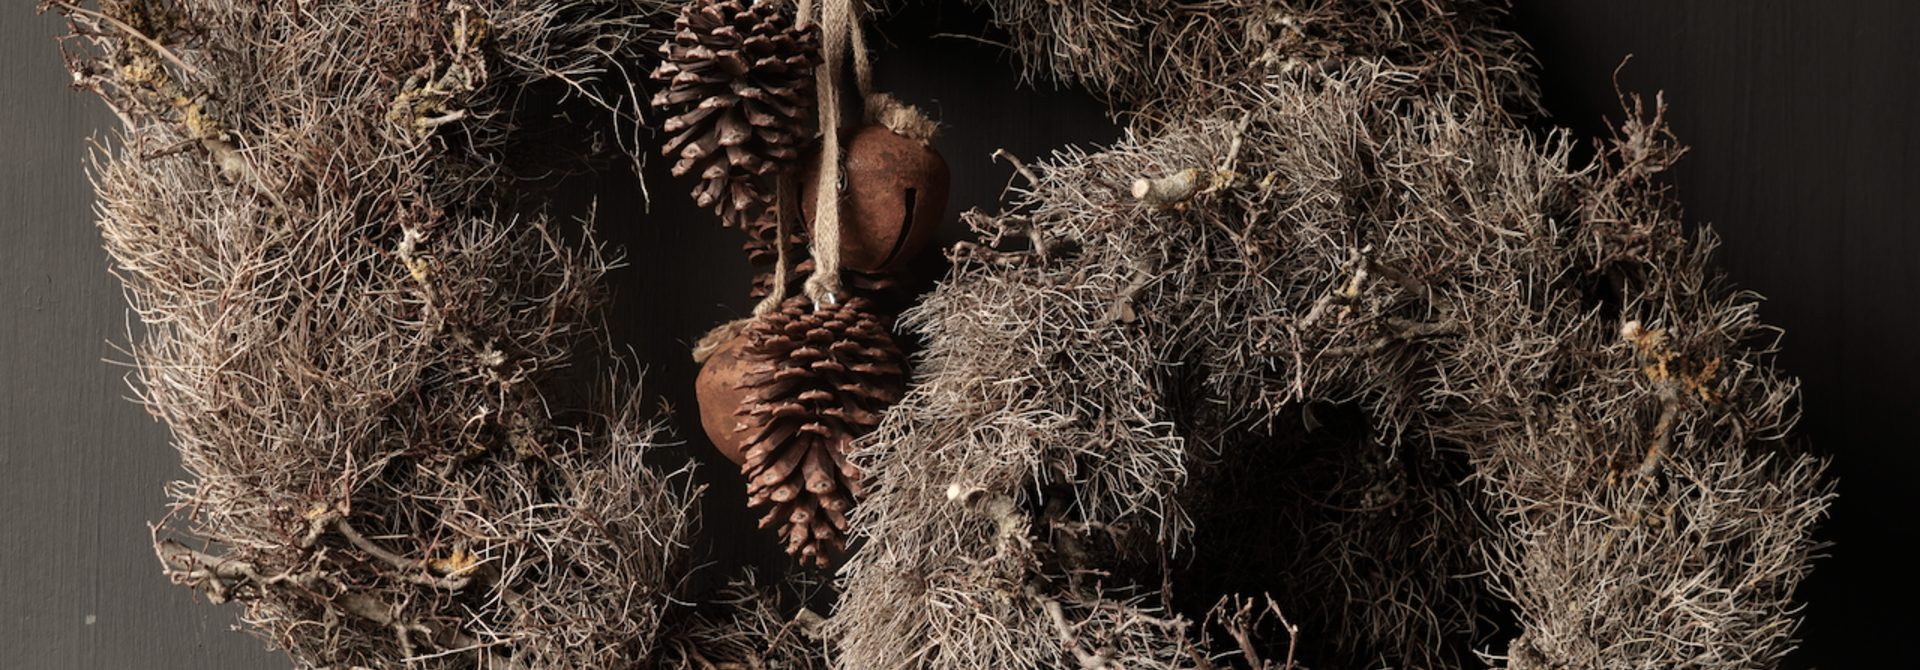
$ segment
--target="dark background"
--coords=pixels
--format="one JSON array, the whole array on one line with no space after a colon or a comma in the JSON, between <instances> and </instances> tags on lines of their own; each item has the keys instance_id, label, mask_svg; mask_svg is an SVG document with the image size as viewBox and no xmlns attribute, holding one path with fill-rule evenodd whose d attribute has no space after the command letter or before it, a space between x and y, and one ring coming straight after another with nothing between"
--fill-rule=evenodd
<instances>
[{"instance_id":1,"label":"dark background","mask_svg":"<svg viewBox=\"0 0 1920 670\"><path fill-rule=\"evenodd\" d=\"M1903 203L1920 190L1919 137L1913 125L1920 96L1920 5L1908 1L1564 0L1517 6L1513 23L1537 49L1551 122L1592 138L1621 118L1614 81L1626 92L1666 92L1672 127L1693 153L1672 175L1689 221L1714 226L1727 240L1719 259L1737 283L1770 297L1763 316L1787 331L1779 364L1805 382L1800 439L1835 457L1842 496L1820 538L1834 543L1806 588L1805 643L1787 667L1905 666L1918 595L1901 538L1916 529L1906 477L1920 470L1920 453L1904 424L1920 397L1906 386L1920 377L1920 350L1913 346L1920 281L1908 263L1920 250L1919 218ZM69 90L52 38L60 23L16 1L0 10L0 617L0 668L286 668L288 660L250 637L230 632L239 610L210 607L165 580L147 542L145 524L163 514L163 482L181 475L163 427L130 402L116 345L128 341L132 318L98 242L83 158L114 120L94 98ZM977 42L915 36L972 29L964 10L948 9L881 26L880 85L929 110L949 131L937 144L954 168L953 211L977 205L991 209L1011 170L986 158L996 147L1036 161L1060 147L1111 141L1115 132L1085 95L1018 86L1007 62ZM662 179L648 184L655 206L646 212L632 180L610 173L566 186L599 195L601 232L627 249L631 266L617 275L615 336L647 358L649 386L690 418L688 343L714 323L745 313L746 268L735 250L741 238L681 204L689 184ZM742 520L737 500L708 501L709 525L727 526ZM766 562L767 555L722 556L723 562ZM725 468L705 468L723 486Z\"/></svg>"}]
</instances>

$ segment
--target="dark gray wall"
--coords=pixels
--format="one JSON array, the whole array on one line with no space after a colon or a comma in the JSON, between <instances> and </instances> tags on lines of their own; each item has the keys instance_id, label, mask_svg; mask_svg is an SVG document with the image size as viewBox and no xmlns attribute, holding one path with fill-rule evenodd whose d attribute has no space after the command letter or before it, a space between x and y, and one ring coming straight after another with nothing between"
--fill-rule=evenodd
<instances>
[{"instance_id":1,"label":"dark gray wall","mask_svg":"<svg viewBox=\"0 0 1920 670\"><path fill-rule=\"evenodd\" d=\"M1540 52L1553 120L1590 136L1602 132L1601 115L1618 121L1611 72L1631 52L1619 82L1629 92L1667 91L1673 126L1695 152L1674 176L1690 220L1713 224L1728 240L1721 259L1737 282L1771 297L1764 316L1788 330L1781 365L1805 380L1805 439L1837 457L1843 497L1824 536L1837 544L1809 587L1808 643L1789 666L1906 665L1902 639L1917 595L1900 541L1917 510L1902 488L1920 460L1905 414L1920 398L1905 386L1920 376L1920 350L1909 344L1920 296L1910 259L1920 252L1916 217L1906 202L1920 186L1912 116L1920 83L1920 6L1901 0L1760 2L1755 0L1557 0L1523 4L1515 20ZM195 603L187 590L167 584L146 544L145 524L163 513L162 483L180 474L163 428L130 403L113 343L125 343L130 319L93 227L83 162L89 136L105 132L113 120L92 97L68 90L53 41L60 23L17 2L0 9L0 240L0 444L0 668L285 668L288 660L249 637L228 631L237 611ZM628 248L633 265L619 282L617 336L650 358L649 385L685 410L692 369L683 348L707 326L747 309L737 237L681 204L686 184L654 180L655 210L642 216L630 181L609 177L583 186L602 191L602 231ZM931 108L950 130L938 145L956 169L954 209L992 204L1009 171L984 159L997 146L1034 160L1064 143L1109 139L1085 97L1020 90L989 50L960 40L911 41L929 25L885 27L899 49L880 57L882 85ZM741 518L737 503L709 502L711 526Z\"/></svg>"},{"instance_id":2,"label":"dark gray wall","mask_svg":"<svg viewBox=\"0 0 1920 670\"><path fill-rule=\"evenodd\" d=\"M83 164L89 137L102 134L115 120L95 98L72 91L52 36L64 31L53 16L35 16L28 2L8 2L0 8L0 402L0 669L285 668L289 661L254 638L229 631L239 610L194 603L191 591L168 584L149 546L146 524L164 514L163 483L182 474L163 427L130 401L125 368L102 361L128 361L113 345L128 342L130 316L93 223L91 190Z\"/></svg>"}]
</instances>

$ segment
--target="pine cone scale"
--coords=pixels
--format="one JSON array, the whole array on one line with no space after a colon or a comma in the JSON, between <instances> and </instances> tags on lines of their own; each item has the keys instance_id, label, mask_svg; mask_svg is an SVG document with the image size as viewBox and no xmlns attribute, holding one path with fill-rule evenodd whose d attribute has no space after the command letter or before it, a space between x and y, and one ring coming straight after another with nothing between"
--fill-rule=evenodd
<instances>
[{"instance_id":1,"label":"pine cone scale","mask_svg":"<svg viewBox=\"0 0 1920 670\"><path fill-rule=\"evenodd\" d=\"M665 132L680 132L696 125L707 117L712 115L717 108L696 108L686 114L670 118L661 126ZM672 141L677 144L684 144L687 140L682 138L692 139L692 134L683 133ZM671 155L672 149L668 148L662 151L666 154Z\"/></svg>"},{"instance_id":2,"label":"pine cone scale","mask_svg":"<svg viewBox=\"0 0 1920 670\"><path fill-rule=\"evenodd\" d=\"M729 51L718 54L714 59L722 70L733 76L738 77L754 70L744 56L738 51ZM785 72L774 73L769 71L769 74L780 74Z\"/></svg>"},{"instance_id":3,"label":"pine cone scale","mask_svg":"<svg viewBox=\"0 0 1920 670\"><path fill-rule=\"evenodd\" d=\"M752 35L742 41L743 48L748 52L758 57L765 58L773 57L784 50L781 46L781 42L766 35ZM790 47L792 42L789 38L786 43Z\"/></svg>"},{"instance_id":4,"label":"pine cone scale","mask_svg":"<svg viewBox=\"0 0 1920 670\"><path fill-rule=\"evenodd\" d=\"M806 448L786 449L779 459L770 464L755 476L755 482L760 486L774 486L786 481L795 470L800 467L801 461L814 449Z\"/></svg>"}]
</instances>

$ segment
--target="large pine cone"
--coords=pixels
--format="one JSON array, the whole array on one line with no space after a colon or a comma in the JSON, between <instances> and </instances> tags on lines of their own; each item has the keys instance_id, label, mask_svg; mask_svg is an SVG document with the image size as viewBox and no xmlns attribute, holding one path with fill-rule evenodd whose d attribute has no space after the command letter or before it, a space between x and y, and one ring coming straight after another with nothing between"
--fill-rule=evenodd
<instances>
[{"instance_id":1,"label":"large pine cone","mask_svg":"<svg viewBox=\"0 0 1920 670\"><path fill-rule=\"evenodd\" d=\"M738 385L746 394L737 413L744 455L742 470L748 477L749 507L774 506L759 523L763 528L779 523L789 555L826 566L831 554L844 551L848 521L846 515L862 492L860 471L845 458L853 440L876 427L885 408L903 397L905 380L904 359L881 320L865 311L868 302L857 298L840 305L813 306L808 297L797 296L785 302L780 310L757 317L744 334L748 341L741 356L751 367Z\"/></svg>"},{"instance_id":2,"label":"large pine cone","mask_svg":"<svg viewBox=\"0 0 1920 670\"><path fill-rule=\"evenodd\" d=\"M651 76L671 83L651 100L655 107L690 108L664 122L664 131L680 133L663 146L663 154L681 157L671 170L675 177L694 172L704 180L692 193L700 207L713 206L726 225L741 225L771 201L759 177L793 170L800 153L799 146L807 137L802 121L812 106L812 67L820 62L817 39L812 31L798 29L773 3L757 1L746 7L741 0L693 0L675 21L676 36L661 49L665 59Z\"/></svg>"}]
</instances>

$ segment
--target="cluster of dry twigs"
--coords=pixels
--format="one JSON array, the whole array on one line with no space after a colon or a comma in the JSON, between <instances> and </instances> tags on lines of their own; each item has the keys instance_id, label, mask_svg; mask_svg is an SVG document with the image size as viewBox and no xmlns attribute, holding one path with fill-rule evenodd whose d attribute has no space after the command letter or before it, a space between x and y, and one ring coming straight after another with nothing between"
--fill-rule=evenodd
<instances>
[{"instance_id":1,"label":"cluster of dry twigs","mask_svg":"<svg viewBox=\"0 0 1920 670\"><path fill-rule=\"evenodd\" d=\"M1594 165L1574 168L1565 136L1535 137L1469 96L1432 95L1422 72L1387 60L1356 59L1220 94L1232 104L1097 153L1066 152L1038 169L1020 209L969 218L988 243L954 250L962 269L902 319L927 341L918 384L861 455L879 484L858 514L869 543L848 568L849 588L832 625L849 668L905 663L918 667L1189 668L1297 656L1310 667L1462 667L1486 661L1514 668L1767 667L1792 646L1795 587L1808 570L1812 532L1831 496L1819 460L1784 448L1795 384L1771 369L1755 296L1729 290L1710 267L1711 233L1685 233L1656 175L1680 156L1659 117L1629 100L1628 119ZM1265 593L1299 636L1259 628L1232 599ZM1238 644L1208 645L1223 632Z\"/></svg>"},{"instance_id":2,"label":"cluster of dry twigs","mask_svg":"<svg viewBox=\"0 0 1920 670\"><path fill-rule=\"evenodd\" d=\"M515 114L532 96L579 97L633 135L637 96L617 68L652 50L655 6L616 2L193 2L108 0L96 9L55 1L80 39L68 49L77 84L97 92L125 124L95 164L102 234L146 331L132 349L142 401L169 426L191 480L174 484L175 510L155 531L155 547L173 579L217 601L240 600L250 624L306 667L623 667L653 653L667 597L685 575L683 549L693 524L686 481L641 464L659 438L656 419L640 408L633 375L598 376L575 370L598 346L602 274L614 265L585 228L548 219L540 202L517 189L526 121Z\"/></svg>"},{"instance_id":3,"label":"cluster of dry twigs","mask_svg":"<svg viewBox=\"0 0 1920 670\"><path fill-rule=\"evenodd\" d=\"M1494 27L1504 6L1478 0L1308 0L1299 2L1124 0L1063 0L1041 3L1018 0L969 0L990 9L995 23L1012 34L1010 49L1022 59L1026 77L1075 84L1106 96L1116 109L1132 116L1135 124L1201 118L1221 105L1240 101L1239 91L1277 76L1342 69L1354 61L1385 60L1416 79L1421 94L1450 97L1481 108L1534 111L1539 100L1529 72L1531 59L1519 37Z\"/></svg>"},{"instance_id":4,"label":"cluster of dry twigs","mask_svg":"<svg viewBox=\"0 0 1920 670\"><path fill-rule=\"evenodd\" d=\"M1032 170L1019 208L967 216L984 240L952 249L957 271L902 319L925 340L914 389L856 455L873 483L854 524L865 545L846 567L833 616L795 615L771 586L742 581L702 607L667 611L685 579L695 496L683 477L640 462L661 437L629 380L577 372L601 355L600 278L612 265L586 228L551 220L526 188L534 118L570 101L596 115L617 156L642 155L637 83L674 10L655 0L437 2L105 0L97 10L54 0L73 23L72 70L125 124L96 165L103 236L147 330L133 349L143 401L170 426L189 472L154 543L171 576L216 601L240 600L256 628L306 667L1042 668L1392 667L1767 668L1792 646L1795 592L1832 492L1821 462L1782 445L1793 420L1794 381L1773 370L1755 296L1731 290L1710 268L1714 237L1684 229L1657 175L1682 155L1660 119L1630 98L1625 122L1592 166L1570 166L1568 137L1530 135L1507 116L1535 104L1522 43L1491 25L1496 9L1482 2L985 0L1033 73L1104 91L1138 134L1105 151L1066 151Z\"/></svg>"}]
</instances>

